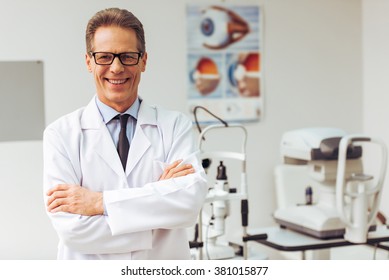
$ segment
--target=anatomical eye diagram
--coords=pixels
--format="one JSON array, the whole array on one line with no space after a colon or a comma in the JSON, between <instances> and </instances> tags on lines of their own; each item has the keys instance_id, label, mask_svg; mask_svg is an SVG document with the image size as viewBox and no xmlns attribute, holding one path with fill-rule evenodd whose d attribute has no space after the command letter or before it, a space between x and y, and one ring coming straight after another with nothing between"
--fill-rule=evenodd
<instances>
[{"instance_id":1,"label":"anatomical eye diagram","mask_svg":"<svg viewBox=\"0 0 389 280\"><path fill-rule=\"evenodd\" d=\"M243 37L249 33L249 24L242 18L237 14L231 10L222 7L216 6L212 6L207 8L202 11L201 26L200 25L201 32L203 36L203 43L204 47L211 49L222 49L237 41L241 40Z\"/></svg>"},{"instance_id":2,"label":"anatomical eye diagram","mask_svg":"<svg viewBox=\"0 0 389 280\"><path fill-rule=\"evenodd\" d=\"M242 4L236 5L209 5L187 4L187 56L188 106L190 111L197 106L202 106L228 121L259 121L263 112L263 62L262 17L262 10L260 6L251 4L247 5Z\"/></svg>"}]
</instances>

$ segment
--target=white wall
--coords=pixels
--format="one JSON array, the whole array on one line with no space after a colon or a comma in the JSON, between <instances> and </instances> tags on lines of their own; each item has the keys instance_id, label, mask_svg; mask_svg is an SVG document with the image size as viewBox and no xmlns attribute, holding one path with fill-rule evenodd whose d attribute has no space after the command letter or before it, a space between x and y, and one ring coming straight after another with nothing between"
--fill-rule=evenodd
<instances>
[{"instance_id":1,"label":"white wall","mask_svg":"<svg viewBox=\"0 0 389 280\"><path fill-rule=\"evenodd\" d=\"M389 85L388 81L389 71L389 1L381 0L363 0L363 83L363 129L367 134L374 135L383 139L389 147L389 132L388 128L389 112L388 108L389 100ZM388 218L389 216L389 182L388 177L384 186L384 188L381 206L382 211ZM372 159L370 164L377 164L377 159Z\"/></svg>"},{"instance_id":2,"label":"white wall","mask_svg":"<svg viewBox=\"0 0 389 280\"><path fill-rule=\"evenodd\" d=\"M250 203L250 224L254 227L273 224L271 215L275 207L273 168L279 161L279 142L283 131L308 126L338 126L350 132L359 132L362 128L361 4L359 0L340 1L336 0L263 0L252 2L264 4L265 21L265 115L262 122L247 125L249 133L248 150L248 168ZM0 0L0 31L1 37L0 60L43 60L45 72L45 109L47 123L66 113L86 104L94 93L93 82L84 65L84 32L87 21L97 10L111 5L131 9L145 25L148 54L148 68L142 79L140 94L149 101L176 110L186 111L186 67L185 6L188 1L177 0L107 1L102 0L64 1L37 0L33 1L21 0L8 1ZM41 146L35 143L0 143L0 148L7 151L22 146L28 149L24 169L30 171L21 179L17 169L0 172L1 204L7 201L7 209L0 208L1 213L10 213L30 231L20 232L20 228L11 226L7 220L6 231L0 231L0 258L55 258L56 238L44 214L41 197L41 175L42 169ZM11 166L17 166L15 156L6 152L1 162L9 162ZM45 250L37 250L31 243L42 244ZM21 194L25 194L26 203L17 202ZM7 242L11 242L15 248L4 247ZM30 235L39 236L39 240L31 239ZM30 225L31 219L39 226Z\"/></svg>"}]
</instances>

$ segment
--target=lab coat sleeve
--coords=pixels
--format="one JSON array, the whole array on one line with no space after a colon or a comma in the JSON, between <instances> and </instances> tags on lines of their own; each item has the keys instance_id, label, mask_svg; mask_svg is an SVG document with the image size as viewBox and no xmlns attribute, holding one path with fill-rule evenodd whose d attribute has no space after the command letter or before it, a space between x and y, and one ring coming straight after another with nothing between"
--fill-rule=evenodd
<instances>
[{"instance_id":1,"label":"lab coat sleeve","mask_svg":"<svg viewBox=\"0 0 389 280\"><path fill-rule=\"evenodd\" d=\"M183 116L177 119L172 127L171 135L163 138L171 139L166 157L166 164L178 159L183 159L183 164L188 163L192 164L195 169L195 173L186 176L148 183L143 186L137 186L133 188L127 189L108 191L104 192L104 200L108 215L108 222L112 231L113 235L156 229L168 229L183 228L191 226L195 224L200 210L203 205L208 190L207 186L205 173L200 163L199 154L196 150L192 125L189 119Z\"/></svg>"},{"instance_id":2,"label":"lab coat sleeve","mask_svg":"<svg viewBox=\"0 0 389 280\"><path fill-rule=\"evenodd\" d=\"M107 222L107 217L102 215L92 216L85 216L62 212L58 213L47 213L60 239L67 247L80 253L89 254L101 254L122 253L151 248L151 231L131 233L117 236L112 236L110 228ZM75 184L79 185L81 182L81 172L76 158L72 158L72 153L68 153L70 145L77 145L77 139L71 139L65 142L58 132L54 129L50 127L45 130L43 143L44 155L44 201L47 202L48 197L45 195L48 190L58 184Z\"/></svg>"}]
</instances>

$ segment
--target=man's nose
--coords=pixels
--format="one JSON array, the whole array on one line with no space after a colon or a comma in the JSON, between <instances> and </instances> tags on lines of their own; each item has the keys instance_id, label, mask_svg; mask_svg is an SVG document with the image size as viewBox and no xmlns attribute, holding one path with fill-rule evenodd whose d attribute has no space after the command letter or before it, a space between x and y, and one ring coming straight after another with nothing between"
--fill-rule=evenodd
<instances>
[{"instance_id":1,"label":"man's nose","mask_svg":"<svg viewBox=\"0 0 389 280\"><path fill-rule=\"evenodd\" d=\"M115 57L110 67L110 70L115 73L119 73L123 71L124 69L124 67L119 58L120 57Z\"/></svg>"}]
</instances>

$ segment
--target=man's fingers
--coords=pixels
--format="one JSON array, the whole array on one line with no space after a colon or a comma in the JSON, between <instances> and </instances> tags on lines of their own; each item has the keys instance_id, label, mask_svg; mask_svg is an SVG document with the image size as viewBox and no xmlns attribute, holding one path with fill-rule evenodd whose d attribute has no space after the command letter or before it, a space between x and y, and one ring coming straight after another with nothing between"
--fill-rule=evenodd
<instances>
[{"instance_id":1,"label":"man's fingers","mask_svg":"<svg viewBox=\"0 0 389 280\"><path fill-rule=\"evenodd\" d=\"M48 205L47 210L50 212L56 212L60 211L57 209L64 205L66 205L67 202L65 198L59 198L54 200Z\"/></svg>"},{"instance_id":2,"label":"man's fingers","mask_svg":"<svg viewBox=\"0 0 389 280\"><path fill-rule=\"evenodd\" d=\"M179 172L174 173L172 176L172 178L180 177L183 176L194 173L195 172L194 168L188 168L190 169L186 169Z\"/></svg>"},{"instance_id":3,"label":"man's fingers","mask_svg":"<svg viewBox=\"0 0 389 280\"><path fill-rule=\"evenodd\" d=\"M174 169L175 173L178 172L180 172L184 170L192 169L194 167L190 164L186 164L179 166Z\"/></svg>"},{"instance_id":4,"label":"man's fingers","mask_svg":"<svg viewBox=\"0 0 389 280\"><path fill-rule=\"evenodd\" d=\"M176 162L171 165L170 165L165 169L163 174L161 175L160 180L168 179L178 177L187 175L194 172L193 166L191 164L187 164L179 165Z\"/></svg>"},{"instance_id":5,"label":"man's fingers","mask_svg":"<svg viewBox=\"0 0 389 280\"><path fill-rule=\"evenodd\" d=\"M50 212L56 212L63 211L63 206L69 203L69 198L71 195L71 190L76 186L64 184L59 184L54 187L47 192L48 199L47 202L47 210Z\"/></svg>"},{"instance_id":6,"label":"man's fingers","mask_svg":"<svg viewBox=\"0 0 389 280\"><path fill-rule=\"evenodd\" d=\"M179 177L179 175L177 176L175 176L174 175L179 173L185 170L191 169L192 167L192 165L190 164L184 164L186 165L179 166L171 169L168 173L168 177L171 178L174 176L174 177Z\"/></svg>"},{"instance_id":7,"label":"man's fingers","mask_svg":"<svg viewBox=\"0 0 389 280\"><path fill-rule=\"evenodd\" d=\"M178 160L169 165L165 168L163 174L161 175L159 180L161 180L169 178L168 175L170 171L179 165L182 161L183 160Z\"/></svg>"},{"instance_id":8,"label":"man's fingers","mask_svg":"<svg viewBox=\"0 0 389 280\"><path fill-rule=\"evenodd\" d=\"M50 194L48 198L47 205L47 211L53 213L60 212L64 212L89 216L100 215L104 213L102 194L101 192L94 192L84 188L78 185L57 185L51 190L46 194Z\"/></svg>"},{"instance_id":9,"label":"man's fingers","mask_svg":"<svg viewBox=\"0 0 389 280\"><path fill-rule=\"evenodd\" d=\"M181 159L179 160L178 160L167 166L165 169L171 169L176 167L184 160Z\"/></svg>"},{"instance_id":10,"label":"man's fingers","mask_svg":"<svg viewBox=\"0 0 389 280\"><path fill-rule=\"evenodd\" d=\"M55 208L48 212L54 213L61 212L69 212L69 206L67 205L61 205Z\"/></svg>"},{"instance_id":11,"label":"man's fingers","mask_svg":"<svg viewBox=\"0 0 389 280\"><path fill-rule=\"evenodd\" d=\"M51 196L54 192L61 191L65 191L69 189L69 185L63 184L59 184L47 191L46 195L49 196Z\"/></svg>"},{"instance_id":12,"label":"man's fingers","mask_svg":"<svg viewBox=\"0 0 389 280\"><path fill-rule=\"evenodd\" d=\"M65 191L56 191L52 193L49 197L47 203L47 205L49 205L55 200L61 198L67 197L67 192Z\"/></svg>"}]
</instances>

